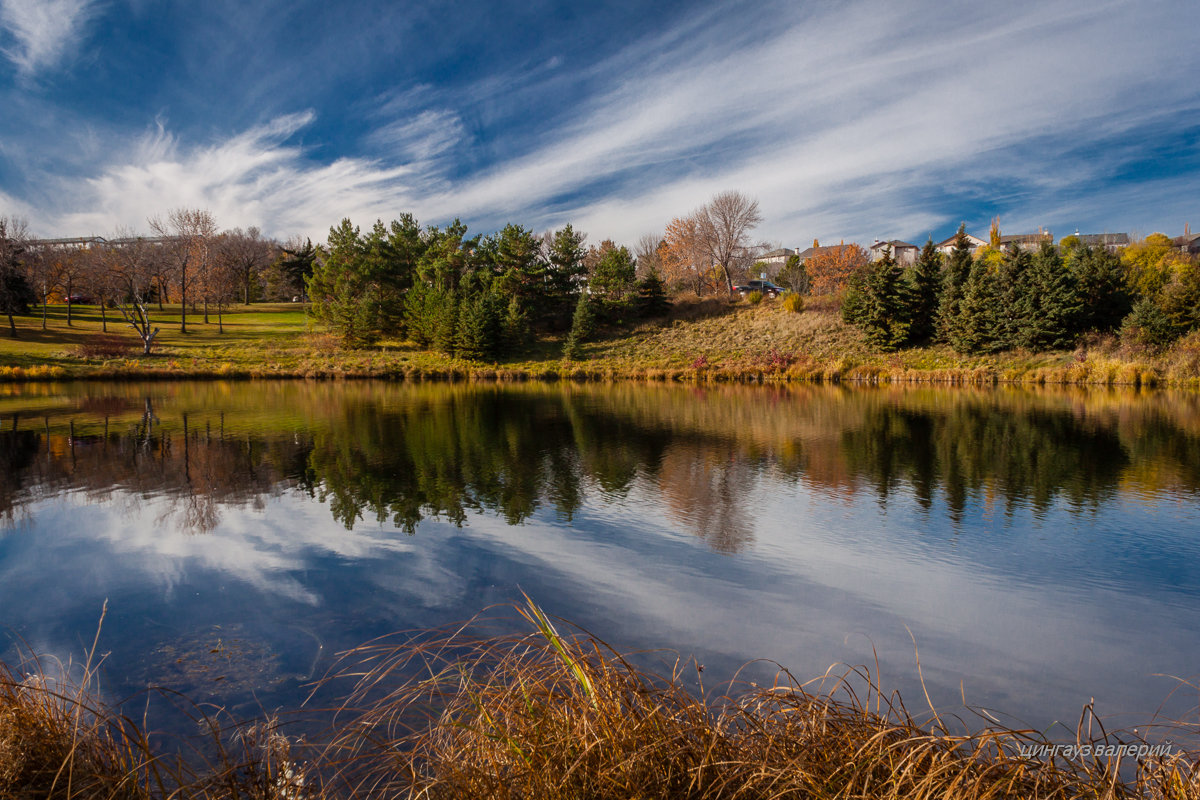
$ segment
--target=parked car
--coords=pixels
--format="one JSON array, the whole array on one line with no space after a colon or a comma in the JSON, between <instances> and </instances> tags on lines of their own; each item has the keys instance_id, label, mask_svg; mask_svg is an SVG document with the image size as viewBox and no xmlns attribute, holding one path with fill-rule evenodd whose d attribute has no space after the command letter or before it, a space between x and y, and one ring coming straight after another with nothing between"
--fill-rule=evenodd
<instances>
[{"instance_id":1,"label":"parked car","mask_svg":"<svg viewBox=\"0 0 1200 800\"><path fill-rule=\"evenodd\" d=\"M768 296L774 298L782 294L785 290L781 287L765 280L752 280L744 285L735 286L734 290L738 292L744 297L750 293L756 291L761 292L764 296Z\"/></svg>"}]
</instances>

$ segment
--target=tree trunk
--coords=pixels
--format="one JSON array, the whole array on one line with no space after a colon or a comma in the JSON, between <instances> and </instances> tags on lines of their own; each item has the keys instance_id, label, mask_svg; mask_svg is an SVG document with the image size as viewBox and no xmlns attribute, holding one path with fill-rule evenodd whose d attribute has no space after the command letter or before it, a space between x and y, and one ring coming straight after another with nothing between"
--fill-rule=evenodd
<instances>
[{"instance_id":1,"label":"tree trunk","mask_svg":"<svg viewBox=\"0 0 1200 800\"><path fill-rule=\"evenodd\" d=\"M102 319L102 332L107 332L106 318L105 307L105 299L102 295L99 299L100 301L100 307Z\"/></svg>"},{"instance_id":2,"label":"tree trunk","mask_svg":"<svg viewBox=\"0 0 1200 800\"><path fill-rule=\"evenodd\" d=\"M9 320L11 338L15 339L19 338L15 324L14 318L12 312L8 312L8 322Z\"/></svg>"},{"instance_id":3,"label":"tree trunk","mask_svg":"<svg viewBox=\"0 0 1200 800\"><path fill-rule=\"evenodd\" d=\"M187 307L186 284L186 271L182 272L181 289L181 320L180 329L181 333L186 333L186 315Z\"/></svg>"}]
</instances>

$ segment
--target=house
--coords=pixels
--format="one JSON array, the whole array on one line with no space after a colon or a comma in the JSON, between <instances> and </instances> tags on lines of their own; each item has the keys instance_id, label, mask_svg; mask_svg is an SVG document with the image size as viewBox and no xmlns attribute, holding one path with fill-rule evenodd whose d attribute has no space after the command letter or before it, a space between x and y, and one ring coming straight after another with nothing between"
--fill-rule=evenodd
<instances>
[{"instance_id":1,"label":"house","mask_svg":"<svg viewBox=\"0 0 1200 800\"><path fill-rule=\"evenodd\" d=\"M950 256L956 246L957 234L935 245L936 250L946 256ZM970 246L970 251L972 255L981 248L987 246L988 242L975 236L970 234L966 234L966 238Z\"/></svg>"},{"instance_id":2,"label":"house","mask_svg":"<svg viewBox=\"0 0 1200 800\"><path fill-rule=\"evenodd\" d=\"M770 278L776 276L785 266L789 258L795 255L797 251L789 248L780 248L763 254L755 259L754 275L751 277L757 277L759 272L765 272Z\"/></svg>"},{"instance_id":3,"label":"house","mask_svg":"<svg viewBox=\"0 0 1200 800\"><path fill-rule=\"evenodd\" d=\"M916 263L921 250L918 246L899 240L881 241L877 239L869 249L871 261L876 261L881 259L886 248L890 247L895 261L899 264L907 266Z\"/></svg>"},{"instance_id":4,"label":"house","mask_svg":"<svg viewBox=\"0 0 1200 800\"><path fill-rule=\"evenodd\" d=\"M1187 254L1196 254L1200 253L1200 234L1192 234L1190 231L1190 225L1185 224L1185 230L1183 235L1175 238L1171 241L1174 247Z\"/></svg>"},{"instance_id":5,"label":"house","mask_svg":"<svg viewBox=\"0 0 1200 800\"><path fill-rule=\"evenodd\" d=\"M1076 232L1075 236L1079 241L1080 246L1095 248L1103 248L1111 252L1116 252L1132 243L1127 233L1083 234Z\"/></svg>"},{"instance_id":6,"label":"house","mask_svg":"<svg viewBox=\"0 0 1200 800\"><path fill-rule=\"evenodd\" d=\"M1039 249L1043 243L1053 244L1053 237L1049 231L1042 231L1032 234L1001 235L999 244L1001 250L1006 250L1011 246L1021 250L1032 251Z\"/></svg>"}]
</instances>

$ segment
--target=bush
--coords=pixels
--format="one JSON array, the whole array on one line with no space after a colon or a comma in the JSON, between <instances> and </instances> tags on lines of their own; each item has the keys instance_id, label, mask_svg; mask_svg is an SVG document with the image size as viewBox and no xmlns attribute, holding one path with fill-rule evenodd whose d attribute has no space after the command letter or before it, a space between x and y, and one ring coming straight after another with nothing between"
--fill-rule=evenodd
<instances>
[{"instance_id":1,"label":"bush","mask_svg":"<svg viewBox=\"0 0 1200 800\"><path fill-rule=\"evenodd\" d=\"M114 358L127 356L131 348L131 341L113 334L97 334L75 348L76 356L85 359Z\"/></svg>"},{"instance_id":2,"label":"bush","mask_svg":"<svg viewBox=\"0 0 1200 800\"><path fill-rule=\"evenodd\" d=\"M783 307L786 311L794 313L801 313L804 309L804 301L802 296L795 292L788 292L783 299Z\"/></svg>"},{"instance_id":3,"label":"bush","mask_svg":"<svg viewBox=\"0 0 1200 800\"><path fill-rule=\"evenodd\" d=\"M751 291L747 296L747 301L752 305L757 305L762 301L763 297L763 293L760 291Z\"/></svg>"}]
</instances>

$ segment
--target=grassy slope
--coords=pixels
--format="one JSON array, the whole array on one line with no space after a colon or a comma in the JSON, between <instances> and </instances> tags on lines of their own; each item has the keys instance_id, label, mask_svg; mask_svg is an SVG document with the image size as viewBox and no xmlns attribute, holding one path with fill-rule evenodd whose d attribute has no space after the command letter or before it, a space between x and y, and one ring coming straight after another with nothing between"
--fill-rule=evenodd
<instances>
[{"instance_id":1,"label":"grassy slope","mask_svg":"<svg viewBox=\"0 0 1200 800\"><path fill-rule=\"evenodd\" d=\"M1200 336L1189 337L1164 354L1127 352L1110 340L1072 351L1041 353L1014 352L990 356L962 356L943 346L916 348L889 354L873 350L856 330L843 324L831 298L816 298L803 313L793 315L771 300L755 306L712 299L679 301L668 318L602 333L585 345L581 361L562 361L560 338L542 338L521 356L490 364L451 359L404 342L386 341L371 350L344 351L294 304L264 304L230 309L225 315L225 333L218 333L215 314L207 326L200 315L189 314L189 333L180 334L178 306L155 312L155 324L162 328L151 357L142 357L135 335L110 312L109 335L123 338L129 345L127 354L89 355L87 345L100 331L100 314L95 307L76 308L72 327L65 324L65 307L51 307L45 332L39 316L18 318L19 340L0 336L0 379L99 377L186 377L193 376L304 377L458 375L486 378L553 377L679 380L920 380L978 382L1017 380L1064 383L1196 385L1200 374Z\"/></svg>"}]
</instances>

